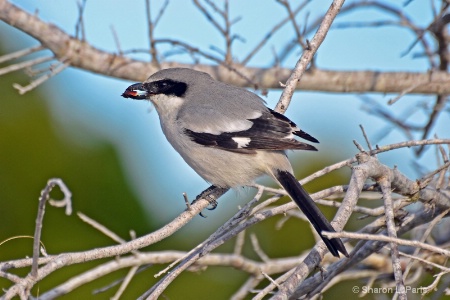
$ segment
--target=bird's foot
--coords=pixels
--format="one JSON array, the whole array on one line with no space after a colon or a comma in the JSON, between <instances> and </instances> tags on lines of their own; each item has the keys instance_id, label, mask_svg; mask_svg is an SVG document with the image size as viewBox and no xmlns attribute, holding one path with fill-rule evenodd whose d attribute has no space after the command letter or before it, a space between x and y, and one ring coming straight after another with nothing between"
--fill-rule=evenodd
<instances>
[{"instance_id":1,"label":"bird's foot","mask_svg":"<svg viewBox=\"0 0 450 300\"><path fill-rule=\"evenodd\" d=\"M229 189L222 188L214 185L211 185L211 186L198 195L195 200L192 201L191 205L192 205L196 202L201 199L204 199L208 201L210 205L210 206L206 208L209 210L213 210L217 208L218 204L217 199L219 197ZM207 216L204 216L201 212L199 215L205 218ZM218 197L215 192L219 192L220 194Z\"/></svg>"}]
</instances>

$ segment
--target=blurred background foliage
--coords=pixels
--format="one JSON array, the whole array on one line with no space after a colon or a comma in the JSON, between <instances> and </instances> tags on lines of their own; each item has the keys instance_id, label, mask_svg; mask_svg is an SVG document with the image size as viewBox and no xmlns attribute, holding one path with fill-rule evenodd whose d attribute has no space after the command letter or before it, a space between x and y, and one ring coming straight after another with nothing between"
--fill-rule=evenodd
<instances>
[{"instance_id":1,"label":"blurred background foliage","mask_svg":"<svg viewBox=\"0 0 450 300\"><path fill-rule=\"evenodd\" d=\"M105 141L99 140L89 147L63 138L51 116L45 94L38 90L23 96L18 95L17 91L12 88L13 83L24 79L15 74L2 76L0 88L0 168L0 241L16 236L33 236L38 202L38 198L48 179L55 177L61 177L73 194L73 211L81 211L96 220L107 225L110 229L124 237L128 236L128 230L133 229L140 233L148 232L152 221L143 214L138 201L124 179L115 149ZM76 215L66 216L63 209L47 206L42 236L42 240L49 254L71 251L79 251L112 244L111 240L82 222ZM32 255L32 239L18 238L0 245L0 261ZM48 281L59 280L71 274L60 274L52 277ZM57 200L61 195L56 189L51 195ZM75 272L90 266L76 266L72 268ZM6 287L6 282L2 280L2 288Z\"/></svg>"}]
</instances>

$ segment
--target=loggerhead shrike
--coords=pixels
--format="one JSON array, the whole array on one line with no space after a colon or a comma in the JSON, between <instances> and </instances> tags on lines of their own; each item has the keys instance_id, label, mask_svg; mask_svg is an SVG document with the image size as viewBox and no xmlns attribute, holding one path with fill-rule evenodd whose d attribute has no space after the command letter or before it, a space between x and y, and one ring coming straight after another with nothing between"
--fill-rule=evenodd
<instances>
[{"instance_id":1,"label":"loggerhead shrike","mask_svg":"<svg viewBox=\"0 0 450 300\"><path fill-rule=\"evenodd\" d=\"M340 239L328 239L321 235L322 231L335 231L332 226L294 176L292 167L285 153L286 150L317 150L314 146L295 140L294 135L314 143L319 141L300 129L287 117L266 107L262 99L248 90L216 81L206 73L184 68L173 68L159 71L150 76L145 82L133 84L126 89L122 97L140 100L150 100L154 105L159 116L162 129L169 142L183 158L203 179L220 188L231 188L252 184L256 178L266 174L275 179L286 191L310 221L334 256L339 257L338 251L348 257L347 251Z\"/></svg>"}]
</instances>

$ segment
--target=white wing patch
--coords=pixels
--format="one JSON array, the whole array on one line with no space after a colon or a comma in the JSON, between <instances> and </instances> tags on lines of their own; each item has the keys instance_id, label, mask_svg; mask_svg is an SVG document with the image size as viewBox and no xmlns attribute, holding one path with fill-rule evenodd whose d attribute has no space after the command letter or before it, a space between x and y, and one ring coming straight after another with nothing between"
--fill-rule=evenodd
<instances>
[{"instance_id":1,"label":"white wing patch","mask_svg":"<svg viewBox=\"0 0 450 300\"><path fill-rule=\"evenodd\" d=\"M232 137L232 140L237 143L237 148L245 148L251 142L251 138L247 137Z\"/></svg>"},{"instance_id":2,"label":"white wing patch","mask_svg":"<svg viewBox=\"0 0 450 300\"><path fill-rule=\"evenodd\" d=\"M198 128L201 132L213 134L218 135L227 132L238 132L248 130L254 124L250 121L246 120L233 120L233 121L227 118L228 119L219 120L215 120L215 123L210 126L207 125L203 128Z\"/></svg>"},{"instance_id":3,"label":"white wing patch","mask_svg":"<svg viewBox=\"0 0 450 300\"><path fill-rule=\"evenodd\" d=\"M262 112L260 111L255 111L257 110L253 111L248 117L247 115L247 119L254 120L252 119L256 119L262 116Z\"/></svg>"},{"instance_id":4,"label":"white wing patch","mask_svg":"<svg viewBox=\"0 0 450 300\"><path fill-rule=\"evenodd\" d=\"M201 131L208 133L214 134L231 133L236 132L245 131L249 129L253 126L253 122L250 120L256 119L262 116L262 112L254 110L244 119L239 120L237 119L233 119L228 117L221 120L214 120L214 127L209 126Z\"/></svg>"},{"instance_id":5,"label":"white wing patch","mask_svg":"<svg viewBox=\"0 0 450 300\"><path fill-rule=\"evenodd\" d=\"M282 138L287 139L295 139L295 137L293 133L291 132L290 134Z\"/></svg>"}]
</instances>

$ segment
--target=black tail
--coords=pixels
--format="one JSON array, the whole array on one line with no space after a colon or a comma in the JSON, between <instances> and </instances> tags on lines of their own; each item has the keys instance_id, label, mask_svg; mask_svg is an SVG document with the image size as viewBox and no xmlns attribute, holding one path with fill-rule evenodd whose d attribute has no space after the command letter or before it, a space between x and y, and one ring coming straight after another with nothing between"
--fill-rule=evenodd
<instances>
[{"instance_id":1,"label":"black tail","mask_svg":"<svg viewBox=\"0 0 450 300\"><path fill-rule=\"evenodd\" d=\"M337 238L329 239L321 235L322 231L336 232L331 225L314 202L309 195L303 188L301 185L291 173L287 171L277 170L276 175L275 173L276 178L312 224L328 248L331 254L336 257L340 257L338 251L348 257L348 254L341 240Z\"/></svg>"}]
</instances>

